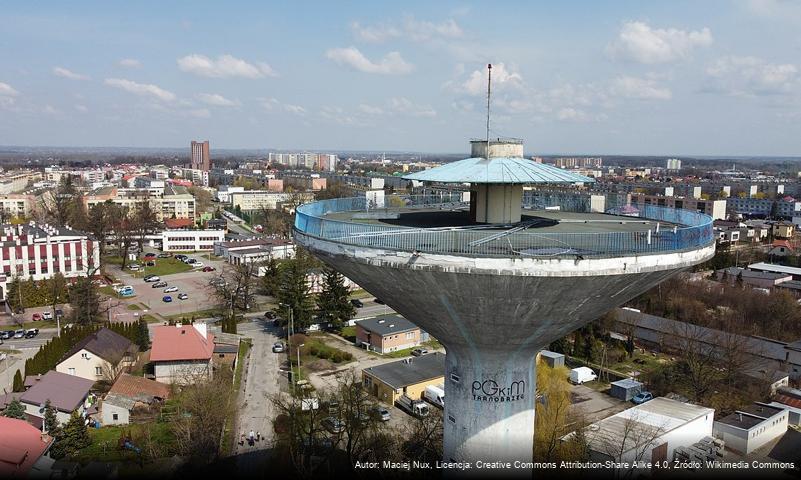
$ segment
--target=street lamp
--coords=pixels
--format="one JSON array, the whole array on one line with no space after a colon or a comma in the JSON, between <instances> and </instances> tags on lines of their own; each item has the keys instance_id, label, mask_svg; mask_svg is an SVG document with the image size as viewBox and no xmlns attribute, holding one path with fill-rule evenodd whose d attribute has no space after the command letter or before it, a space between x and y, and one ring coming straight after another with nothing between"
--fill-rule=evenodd
<instances>
[{"instance_id":1,"label":"street lamp","mask_svg":"<svg viewBox=\"0 0 801 480\"><path fill-rule=\"evenodd\" d=\"M300 350L304 345L305 347L305 343L303 344L298 345L297 350L297 358L298 364L297 362L298 370L298 374L296 379L295 380L295 384L297 384L300 378L301 374L300 352Z\"/></svg>"}]
</instances>

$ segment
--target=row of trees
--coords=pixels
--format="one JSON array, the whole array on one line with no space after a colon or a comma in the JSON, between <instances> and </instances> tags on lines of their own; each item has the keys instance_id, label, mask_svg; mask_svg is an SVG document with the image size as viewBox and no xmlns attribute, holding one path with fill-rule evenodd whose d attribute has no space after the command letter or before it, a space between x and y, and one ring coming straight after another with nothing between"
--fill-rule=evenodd
<instances>
[{"instance_id":1,"label":"row of trees","mask_svg":"<svg viewBox=\"0 0 801 480\"><path fill-rule=\"evenodd\" d=\"M23 280L17 277L13 277L7 284L7 302L14 310L34 307L51 306L55 309L57 304L68 302L68 283L63 274L57 271L52 278L36 281L31 279Z\"/></svg>"}]
</instances>

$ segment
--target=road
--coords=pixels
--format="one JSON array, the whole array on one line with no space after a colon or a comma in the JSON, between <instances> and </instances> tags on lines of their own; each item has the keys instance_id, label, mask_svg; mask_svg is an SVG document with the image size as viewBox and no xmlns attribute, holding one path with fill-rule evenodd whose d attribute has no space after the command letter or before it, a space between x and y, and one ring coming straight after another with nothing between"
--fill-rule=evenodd
<instances>
[{"instance_id":1,"label":"road","mask_svg":"<svg viewBox=\"0 0 801 480\"><path fill-rule=\"evenodd\" d=\"M239 413L235 433L236 438L243 433L247 435L250 430L260 433L264 437L251 448L246 441L243 446L237 444L234 452L237 456L237 474L261 474L261 468L267 457L267 451L272 448L274 439L272 421L276 413L269 397L280 392L279 366L286 357L282 354L276 354L271 351L272 345L279 340L278 329L274 328L271 323L255 317L252 322L238 325L238 333L252 339L252 346L244 368L242 389L239 393L237 409Z\"/></svg>"}]
</instances>

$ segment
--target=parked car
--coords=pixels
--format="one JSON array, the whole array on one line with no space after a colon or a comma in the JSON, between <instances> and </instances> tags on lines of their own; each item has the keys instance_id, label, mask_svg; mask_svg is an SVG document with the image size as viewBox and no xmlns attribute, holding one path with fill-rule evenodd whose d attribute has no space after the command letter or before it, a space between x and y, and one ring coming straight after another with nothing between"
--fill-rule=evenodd
<instances>
[{"instance_id":1,"label":"parked car","mask_svg":"<svg viewBox=\"0 0 801 480\"><path fill-rule=\"evenodd\" d=\"M16 330L14 335L13 338L15 339L19 339L24 338L26 331L23 329L18 329L20 330Z\"/></svg>"},{"instance_id":2,"label":"parked car","mask_svg":"<svg viewBox=\"0 0 801 480\"><path fill-rule=\"evenodd\" d=\"M172 297L168 295L166 295L162 297L163 302L168 303L172 302Z\"/></svg>"},{"instance_id":3,"label":"parked car","mask_svg":"<svg viewBox=\"0 0 801 480\"><path fill-rule=\"evenodd\" d=\"M363 303L358 299L351 299L350 302L353 306L357 308L361 308L363 307Z\"/></svg>"},{"instance_id":4,"label":"parked car","mask_svg":"<svg viewBox=\"0 0 801 480\"><path fill-rule=\"evenodd\" d=\"M27 339L33 338L37 336L39 332L39 329L30 329L25 332L25 338L29 338Z\"/></svg>"},{"instance_id":5,"label":"parked car","mask_svg":"<svg viewBox=\"0 0 801 480\"><path fill-rule=\"evenodd\" d=\"M188 259L187 255L181 254L177 254L179 255L175 255L174 258L181 261L185 260L187 257Z\"/></svg>"},{"instance_id":6,"label":"parked car","mask_svg":"<svg viewBox=\"0 0 801 480\"><path fill-rule=\"evenodd\" d=\"M148 267L154 267L156 265L154 261L149 261L144 264Z\"/></svg>"},{"instance_id":7,"label":"parked car","mask_svg":"<svg viewBox=\"0 0 801 480\"><path fill-rule=\"evenodd\" d=\"M389 421L391 417L390 413L388 409L378 404L375 408L375 413L377 418L382 421Z\"/></svg>"},{"instance_id":8,"label":"parked car","mask_svg":"<svg viewBox=\"0 0 801 480\"><path fill-rule=\"evenodd\" d=\"M58 318L63 317L63 310L61 309L56 309L55 312L55 316Z\"/></svg>"},{"instance_id":9,"label":"parked car","mask_svg":"<svg viewBox=\"0 0 801 480\"><path fill-rule=\"evenodd\" d=\"M169 286L163 290L163 293L169 293L178 291L178 287L176 286Z\"/></svg>"},{"instance_id":10,"label":"parked car","mask_svg":"<svg viewBox=\"0 0 801 480\"><path fill-rule=\"evenodd\" d=\"M200 268L204 266L204 265L202 262L196 261L190 264L193 266L191 267L196 268Z\"/></svg>"},{"instance_id":11,"label":"parked car","mask_svg":"<svg viewBox=\"0 0 801 480\"><path fill-rule=\"evenodd\" d=\"M639 393L630 400L635 404L641 404L653 399L653 395L649 392L645 391Z\"/></svg>"},{"instance_id":12,"label":"parked car","mask_svg":"<svg viewBox=\"0 0 801 480\"><path fill-rule=\"evenodd\" d=\"M131 271L138 271L140 268L141 267L137 264L131 264L133 265L129 265L128 268Z\"/></svg>"},{"instance_id":13,"label":"parked car","mask_svg":"<svg viewBox=\"0 0 801 480\"><path fill-rule=\"evenodd\" d=\"M204 272L208 272L215 271L216 269L215 267L211 266L206 266L202 268L203 273Z\"/></svg>"},{"instance_id":14,"label":"parked car","mask_svg":"<svg viewBox=\"0 0 801 480\"><path fill-rule=\"evenodd\" d=\"M324 418L321 423L323 427L331 433L338 434L344 432L345 428L344 424L341 420L333 416Z\"/></svg>"},{"instance_id":15,"label":"parked car","mask_svg":"<svg viewBox=\"0 0 801 480\"><path fill-rule=\"evenodd\" d=\"M0 339L9 339L13 337L15 332L12 330L8 330L6 331L0 331Z\"/></svg>"},{"instance_id":16,"label":"parked car","mask_svg":"<svg viewBox=\"0 0 801 480\"><path fill-rule=\"evenodd\" d=\"M164 281L160 281L152 284L152 288L162 288L167 287L168 283Z\"/></svg>"},{"instance_id":17,"label":"parked car","mask_svg":"<svg viewBox=\"0 0 801 480\"><path fill-rule=\"evenodd\" d=\"M149 274L151 275L147 275L142 279L146 282L158 282L160 281L160 277L154 274Z\"/></svg>"},{"instance_id":18,"label":"parked car","mask_svg":"<svg viewBox=\"0 0 801 480\"><path fill-rule=\"evenodd\" d=\"M281 353L285 351L284 346L282 342L276 342L272 347L272 351L275 353Z\"/></svg>"},{"instance_id":19,"label":"parked car","mask_svg":"<svg viewBox=\"0 0 801 480\"><path fill-rule=\"evenodd\" d=\"M386 304L385 303L384 301L377 297L375 297L374 302L374 303L382 305Z\"/></svg>"},{"instance_id":20,"label":"parked car","mask_svg":"<svg viewBox=\"0 0 801 480\"><path fill-rule=\"evenodd\" d=\"M52 320L53 318L53 313L50 311L44 311L46 312L42 312L42 318L45 320Z\"/></svg>"},{"instance_id":21,"label":"parked car","mask_svg":"<svg viewBox=\"0 0 801 480\"><path fill-rule=\"evenodd\" d=\"M178 299L181 300L185 300L189 298L187 293L181 293L178 295Z\"/></svg>"},{"instance_id":22,"label":"parked car","mask_svg":"<svg viewBox=\"0 0 801 480\"><path fill-rule=\"evenodd\" d=\"M272 311L267 311L266 313L265 311L264 317L269 320L273 320L276 318L276 314Z\"/></svg>"},{"instance_id":23,"label":"parked car","mask_svg":"<svg viewBox=\"0 0 801 480\"><path fill-rule=\"evenodd\" d=\"M157 258L167 258L172 257L172 254L168 253L161 253L157 255Z\"/></svg>"},{"instance_id":24,"label":"parked car","mask_svg":"<svg viewBox=\"0 0 801 480\"><path fill-rule=\"evenodd\" d=\"M145 258L156 258L157 256L156 254L152 252L149 252L144 255Z\"/></svg>"},{"instance_id":25,"label":"parked car","mask_svg":"<svg viewBox=\"0 0 801 480\"><path fill-rule=\"evenodd\" d=\"M414 356L420 356L428 354L430 352L425 348L417 348L413 350L412 349L411 355Z\"/></svg>"},{"instance_id":26,"label":"parked car","mask_svg":"<svg viewBox=\"0 0 801 480\"><path fill-rule=\"evenodd\" d=\"M33 314L32 315L32 321L41 321L42 319L42 315L39 313L35 313Z\"/></svg>"},{"instance_id":27,"label":"parked car","mask_svg":"<svg viewBox=\"0 0 801 480\"><path fill-rule=\"evenodd\" d=\"M197 263L197 260L193 258L188 258L183 261L188 264L193 264Z\"/></svg>"}]
</instances>

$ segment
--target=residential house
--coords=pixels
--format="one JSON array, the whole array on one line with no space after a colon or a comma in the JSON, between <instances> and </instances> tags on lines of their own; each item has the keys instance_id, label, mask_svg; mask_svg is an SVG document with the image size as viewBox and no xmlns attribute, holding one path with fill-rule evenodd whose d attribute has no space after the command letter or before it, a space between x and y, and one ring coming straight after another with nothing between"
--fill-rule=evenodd
<instances>
[{"instance_id":1,"label":"residential house","mask_svg":"<svg viewBox=\"0 0 801 480\"><path fill-rule=\"evenodd\" d=\"M212 360L214 348L214 334L208 333L206 323L194 323L190 325L177 324L173 326L167 325L155 327L152 331L153 336L150 357L156 381L169 384L174 383L180 384L193 383L198 380L210 379L213 375Z\"/></svg>"},{"instance_id":2,"label":"residential house","mask_svg":"<svg viewBox=\"0 0 801 480\"><path fill-rule=\"evenodd\" d=\"M795 225L790 222L778 222L773 225L773 234L774 238L788 239L793 237Z\"/></svg>"},{"instance_id":3,"label":"residential house","mask_svg":"<svg viewBox=\"0 0 801 480\"><path fill-rule=\"evenodd\" d=\"M141 409L147 411L152 406L170 398L170 386L142 377L134 376L123 373L117 380L108 392L101 405L101 425L123 425L131 423L132 414Z\"/></svg>"},{"instance_id":4,"label":"residential house","mask_svg":"<svg viewBox=\"0 0 801 480\"><path fill-rule=\"evenodd\" d=\"M121 335L107 328L103 327L80 341L65 354L61 362L57 364L56 371L70 375L74 375L94 381L104 380L110 383L126 368L135 364L138 350L137 346Z\"/></svg>"},{"instance_id":5,"label":"residential house","mask_svg":"<svg viewBox=\"0 0 801 480\"><path fill-rule=\"evenodd\" d=\"M90 414L93 400L90 396L90 390L95 382L81 377L50 370L45 375L20 397L20 402L25 406L28 419L35 425L41 426L44 416L44 405L49 399L56 412L57 420L61 423L66 423L73 412L77 411L82 414Z\"/></svg>"},{"instance_id":6,"label":"residential house","mask_svg":"<svg viewBox=\"0 0 801 480\"><path fill-rule=\"evenodd\" d=\"M416 357L412 357L397 361L363 369L362 372L363 386L371 395L388 404L393 404L402 394L414 400L421 399L427 386L434 385L440 385L444 383L445 362L445 354L438 352Z\"/></svg>"},{"instance_id":7,"label":"residential house","mask_svg":"<svg viewBox=\"0 0 801 480\"><path fill-rule=\"evenodd\" d=\"M41 476L47 477L52 460L45 456L53 443L52 438L27 422L22 420L0 416L0 478L23 478Z\"/></svg>"},{"instance_id":8,"label":"residential house","mask_svg":"<svg viewBox=\"0 0 801 480\"><path fill-rule=\"evenodd\" d=\"M714 422L714 435L724 441L726 449L742 454L749 454L769 442L787 433L789 415L788 410L760 402L756 402L752 405L737 410L733 413Z\"/></svg>"},{"instance_id":9,"label":"residential house","mask_svg":"<svg viewBox=\"0 0 801 480\"><path fill-rule=\"evenodd\" d=\"M380 353L386 353L411 348L417 346L421 343L421 330L418 326L401 316L395 315L388 315L356 321L356 344L370 350Z\"/></svg>"},{"instance_id":10,"label":"residential house","mask_svg":"<svg viewBox=\"0 0 801 480\"><path fill-rule=\"evenodd\" d=\"M788 240L781 239L777 239L772 243L771 248L768 253L769 256L784 257L792 255L794 253L794 249Z\"/></svg>"}]
</instances>

